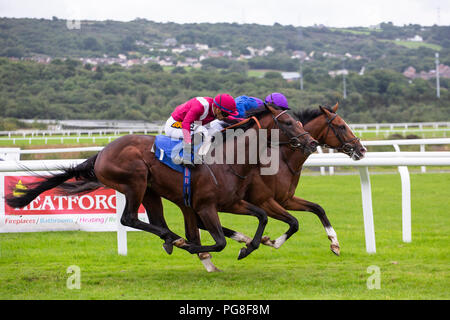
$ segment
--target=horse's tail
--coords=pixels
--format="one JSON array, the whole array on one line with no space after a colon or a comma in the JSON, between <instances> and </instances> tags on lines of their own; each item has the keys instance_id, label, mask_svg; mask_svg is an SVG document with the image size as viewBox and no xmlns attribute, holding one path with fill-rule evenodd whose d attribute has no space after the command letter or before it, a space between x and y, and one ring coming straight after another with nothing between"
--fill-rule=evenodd
<instances>
[{"instance_id":1,"label":"horse's tail","mask_svg":"<svg viewBox=\"0 0 450 320\"><path fill-rule=\"evenodd\" d=\"M89 158L81 164L67 168L62 169L63 173L53 174L47 177L43 177L42 181L37 182L25 185L26 189L24 189L22 185L21 188L14 188L9 195L5 197L6 203L13 208L20 208L26 206L42 193L53 188L58 187L59 192L67 195L85 193L95 190L102 186L95 175L94 169L94 165L98 154ZM77 180L73 182L65 182L73 177Z\"/></svg>"}]
</instances>

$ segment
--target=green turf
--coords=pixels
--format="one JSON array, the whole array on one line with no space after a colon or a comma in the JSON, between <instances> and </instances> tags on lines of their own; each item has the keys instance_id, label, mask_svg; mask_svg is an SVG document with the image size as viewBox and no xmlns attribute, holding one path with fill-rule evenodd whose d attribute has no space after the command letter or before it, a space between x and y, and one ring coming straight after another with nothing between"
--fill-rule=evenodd
<instances>
[{"instance_id":1,"label":"green turf","mask_svg":"<svg viewBox=\"0 0 450 320\"><path fill-rule=\"evenodd\" d=\"M229 240L226 248L221 253L213 253L213 262L225 272L207 274L197 257L176 248L170 257L161 249L162 241L155 236L142 232L128 232L128 256L117 256L116 233L66 232L0 234L0 299L450 299L449 244L450 218L448 214L450 174L411 174L412 194L412 243L402 243L400 179L398 175L371 175L374 209L377 253L368 255L365 248L359 176L302 176L298 195L323 205L338 235L342 251L341 257L334 256L329 249L329 242L318 218L309 213L296 213L301 229L278 250L264 246L243 260L237 261L238 252L242 245ZM256 219L221 213L222 224L253 236L256 226ZM165 203L167 220L172 229L180 235L184 232L181 214L173 205ZM68 278L67 268L73 264L81 268L81 289L70 290L65 286ZM368 290L366 282L370 275L366 269L371 266L379 266L381 274L381 289ZM287 230L287 226L271 219L265 232L274 239ZM211 243L211 238L203 231L203 243Z\"/></svg>"}]
</instances>

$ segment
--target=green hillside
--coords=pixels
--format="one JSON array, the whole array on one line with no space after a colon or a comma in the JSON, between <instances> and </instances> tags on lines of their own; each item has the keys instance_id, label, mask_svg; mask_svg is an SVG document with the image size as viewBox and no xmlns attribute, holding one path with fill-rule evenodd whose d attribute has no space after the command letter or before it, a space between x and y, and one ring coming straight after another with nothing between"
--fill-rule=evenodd
<instances>
[{"instance_id":1,"label":"green hillside","mask_svg":"<svg viewBox=\"0 0 450 320\"><path fill-rule=\"evenodd\" d=\"M68 119L135 119L151 121L165 119L176 106L194 96L201 95L212 96L220 92L227 92L235 96L244 94L263 97L272 92L281 91L288 97L290 105L295 109L339 102L342 114L351 122L441 121L450 119L449 79L441 78L441 99L436 99L435 79L408 79L401 74L408 66L427 72L435 67L435 50L440 49L440 63L450 65L450 27L395 26L390 23L382 23L377 29L357 28L295 27L277 24L270 26L251 24L188 24L160 23L139 19L129 22L105 21L81 21L79 29L69 28L66 21L56 18L52 20L0 18L0 57L0 95L0 117ZM301 62L305 90L299 90L299 81L285 81L277 71L299 71ZM343 68L349 71L346 81L347 99L343 98L342 76L330 77L329 72ZM424 41L406 46L408 39L419 35Z\"/></svg>"}]
</instances>

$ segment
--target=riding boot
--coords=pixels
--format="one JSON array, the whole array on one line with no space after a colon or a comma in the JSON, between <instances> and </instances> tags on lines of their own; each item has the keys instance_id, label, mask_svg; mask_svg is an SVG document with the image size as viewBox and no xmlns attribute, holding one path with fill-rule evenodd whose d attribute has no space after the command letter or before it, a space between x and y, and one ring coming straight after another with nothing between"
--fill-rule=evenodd
<instances>
[{"instance_id":1,"label":"riding boot","mask_svg":"<svg viewBox=\"0 0 450 320\"><path fill-rule=\"evenodd\" d=\"M187 167L192 169L193 167L194 169L195 165L192 160L193 157L192 156L194 153L194 145L193 147L192 143L184 143L183 146L183 151L182 164Z\"/></svg>"}]
</instances>

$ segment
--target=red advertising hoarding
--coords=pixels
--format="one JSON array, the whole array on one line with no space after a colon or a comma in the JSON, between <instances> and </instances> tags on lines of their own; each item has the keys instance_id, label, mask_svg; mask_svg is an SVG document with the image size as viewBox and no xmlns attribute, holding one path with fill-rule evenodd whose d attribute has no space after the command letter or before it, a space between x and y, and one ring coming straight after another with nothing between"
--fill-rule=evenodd
<instances>
[{"instance_id":1,"label":"red advertising hoarding","mask_svg":"<svg viewBox=\"0 0 450 320\"><path fill-rule=\"evenodd\" d=\"M22 208L13 208L7 205L6 201L0 202L5 205L0 210L0 232L22 232L45 231L80 230L91 231L110 231L117 230L116 210L117 200L116 190L104 188L100 188L92 192L86 194L69 196L62 195L55 189L49 190L41 194L29 204ZM3 175L4 180L2 188L4 192L1 196L8 196L12 192L16 195L20 196L21 191L25 190L30 184L42 181L42 177L27 175L16 175L18 176ZM147 222L144 206L139 207L140 219Z\"/></svg>"}]
</instances>

